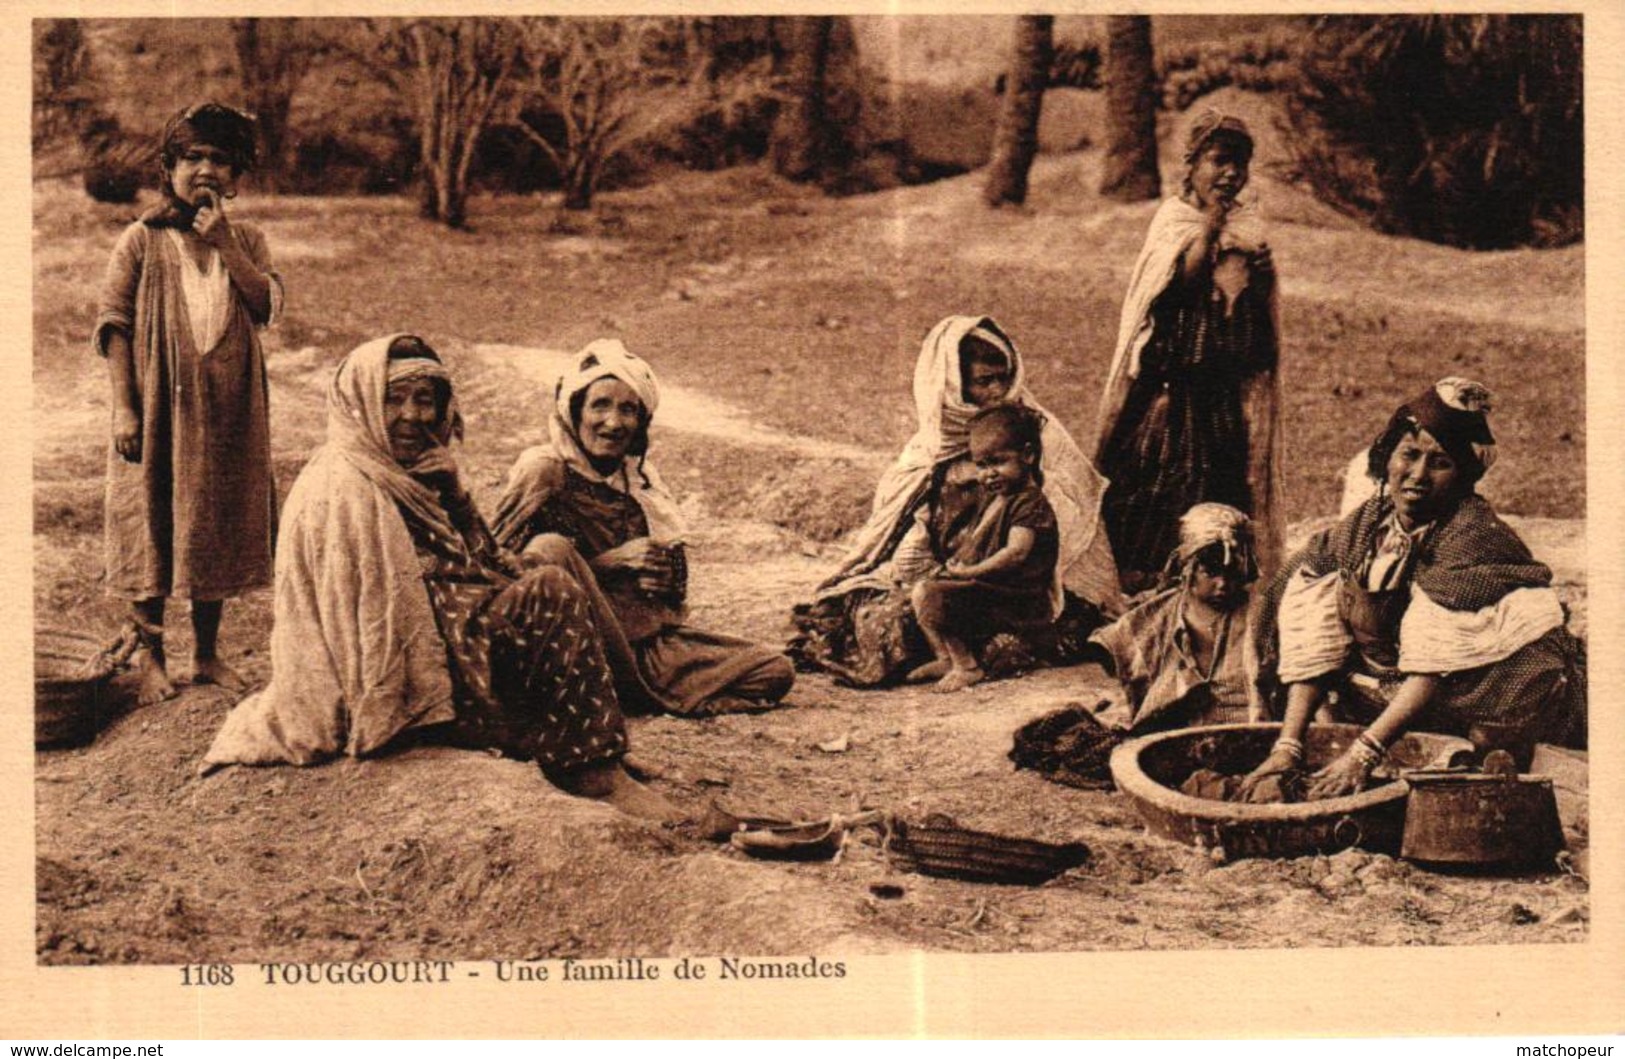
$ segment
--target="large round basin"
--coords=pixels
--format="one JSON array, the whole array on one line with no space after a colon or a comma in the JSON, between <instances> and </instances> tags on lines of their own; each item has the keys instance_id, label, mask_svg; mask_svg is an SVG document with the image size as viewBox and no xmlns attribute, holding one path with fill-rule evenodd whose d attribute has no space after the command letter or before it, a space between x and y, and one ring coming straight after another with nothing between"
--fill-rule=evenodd
<instances>
[{"instance_id":1,"label":"large round basin","mask_svg":"<svg viewBox=\"0 0 1625 1059\"><path fill-rule=\"evenodd\" d=\"M1396 778L1353 795L1300 803L1256 805L1192 797L1177 789L1196 770L1206 768L1229 774L1242 774L1264 761L1280 731L1278 723L1220 725L1158 733L1127 741L1114 750L1110 764L1114 780L1153 833L1172 840L1211 849L1220 859L1329 853L1354 846L1395 855L1400 847L1408 785ZM1384 770L1391 773L1443 763L1454 751L1472 749L1467 739L1417 732L1405 734L1389 748ZM1364 729L1352 724L1311 725L1305 737L1307 767L1317 769L1339 756Z\"/></svg>"}]
</instances>

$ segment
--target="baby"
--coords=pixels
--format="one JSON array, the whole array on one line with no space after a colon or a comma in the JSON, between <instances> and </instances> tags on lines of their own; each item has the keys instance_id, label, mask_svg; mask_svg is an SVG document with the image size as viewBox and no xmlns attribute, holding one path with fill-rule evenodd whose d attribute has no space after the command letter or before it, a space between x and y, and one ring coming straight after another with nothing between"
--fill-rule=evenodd
<instances>
[{"instance_id":1,"label":"baby","mask_svg":"<svg viewBox=\"0 0 1625 1059\"><path fill-rule=\"evenodd\" d=\"M982 681L984 674L969 644L1008 631L1022 631L1050 624L1053 619L1050 592L1060 547L1056 516L1043 492L1040 466L1042 417L1024 406L999 404L979 411L969 423L969 452L978 473L980 496L970 516L949 527L932 527L932 545L943 565L915 586L911 597L915 616L936 659L912 673L913 681L938 680L935 691L957 691Z\"/></svg>"}]
</instances>

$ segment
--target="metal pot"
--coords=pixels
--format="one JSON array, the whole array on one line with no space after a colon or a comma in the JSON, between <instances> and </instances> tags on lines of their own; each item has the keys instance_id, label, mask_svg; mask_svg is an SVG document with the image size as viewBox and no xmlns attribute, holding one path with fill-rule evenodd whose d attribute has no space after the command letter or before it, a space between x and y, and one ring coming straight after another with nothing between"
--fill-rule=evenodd
<instances>
[{"instance_id":1,"label":"metal pot","mask_svg":"<svg viewBox=\"0 0 1625 1059\"><path fill-rule=\"evenodd\" d=\"M1564 844L1552 782L1549 778L1518 775L1510 755L1494 751L1486 757L1482 771L1422 770L1404 775L1410 787L1400 856L1429 866L1492 869L1549 869Z\"/></svg>"}]
</instances>

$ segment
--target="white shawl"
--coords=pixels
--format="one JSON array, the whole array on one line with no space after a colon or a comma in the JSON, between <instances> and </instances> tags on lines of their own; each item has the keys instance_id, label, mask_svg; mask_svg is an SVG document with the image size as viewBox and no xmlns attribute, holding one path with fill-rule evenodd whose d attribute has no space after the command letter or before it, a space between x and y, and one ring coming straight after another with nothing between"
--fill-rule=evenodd
<instances>
[{"instance_id":1,"label":"white shawl","mask_svg":"<svg viewBox=\"0 0 1625 1059\"><path fill-rule=\"evenodd\" d=\"M878 483L870 515L838 571L816 591L815 599L834 598L860 588L894 588L894 571L887 568L904 530L903 521L911 517L929 487L933 470L939 463L956 459L968 452L968 423L978 409L964 400L958 347L963 337L975 328L998 339L1011 367L1011 385L1005 401L1025 405L1044 416L1041 465L1044 492L1058 519L1060 549L1051 597L1055 615L1061 613L1063 585L1110 613L1120 613L1122 605L1115 565L1100 516L1100 504L1107 485L1064 428L1027 392L1021 354L991 317L957 316L944 319L926 336L917 361L913 387L918 423L917 431Z\"/></svg>"},{"instance_id":2,"label":"white shawl","mask_svg":"<svg viewBox=\"0 0 1625 1059\"><path fill-rule=\"evenodd\" d=\"M403 471L389 454L384 414L388 348L394 335L359 346L341 363L329 392L328 440L303 469L288 498L277 545L271 684L232 709L205 757L205 765L290 763L310 764L342 753L358 757L377 751L404 729L454 719L445 645L436 626L413 541L396 502L407 503L433 532L454 532L433 493Z\"/></svg>"}]
</instances>

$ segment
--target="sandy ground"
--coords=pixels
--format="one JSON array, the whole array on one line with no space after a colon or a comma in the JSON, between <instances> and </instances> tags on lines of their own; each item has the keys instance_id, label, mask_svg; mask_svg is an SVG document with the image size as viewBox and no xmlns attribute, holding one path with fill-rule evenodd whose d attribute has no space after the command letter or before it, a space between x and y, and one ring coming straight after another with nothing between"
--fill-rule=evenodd
<instances>
[{"instance_id":1,"label":"sandy ground","mask_svg":"<svg viewBox=\"0 0 1625 1059\"><path fill-rule=\"evenodd\" d=\"M1585 881L1562 873L1512 880L1433 875L1394 858L1354 850L1331 856L1217 865L1204 853L1148 836L1120 795L1072 790L1014 770L1006 757L1016 726L1067 701L1095 702L1116 694L1096 668L1047 671L945 697L914 689L861 693L806 675L780 711L696 721L656 717L631 722L635 752L658 788L680 802L795 817L881 807L913 819L944 811L970 827L1090 846L1091 861L1040 888L980 885L902 873L886 861L873 834L861 833L836 863L776 864L648 826L551 790L528 764L439 748L415 748L382 759L309 768L233 769L200 780L195 766L230 702L207 688L120 717L91 748L38 755L37 946L44 963L179 962L405 957L516 958L714 953L801 955L909 950L1042 951L1577 941L1585 938L1590 906ZM691 536L695 623L780 638L788 601L804 597L838 552L761 521L711 518ZM655 452L692 438L845 458L877 468L886 454L771 431L737 408L680 386L666 391ZM1556 569L1567 596L1583 605L1583 539L1573 522L1523 519L1518 526ZM516 373L546 387L562 360L558 352L483 345L459 369L470 381ZM292 355L276 368L279 390L316 392L322 375ZM263 678L264 656L250 653L244 666ZM73 416L64 414L52 431L72 430Z\"/></svg>"},{"instance_id":2,"label":"sandy ground","mask_svg":"<svg viewBox=\"0 0 1625 1059\"><path fill-rule=\"evenodd\" d=\"M837 863L774 864L633 822L550 789L530 765L430 747L313 768L233 769L199 780L195 767L231 701L206 688L118 717L91 747L36 755L37 953L44 964L295 959L854 953L907 950L1020 951L1562 942L1587 938L1588 884L1569 873L1506 880L1439 875L1370 853L1218 865L1203 853L1149 837L1120 795L1071 790L1014 770L1006 756L1019 724L1071 701L1094 703L1115 693L1097 669L1081 666L940 696L916 690L857 692L808 675L778 712L704 720L633 719L632 740L656 787L678 801L788 817L881 807L912 818L945 811L971 827L1090 846L1091 861L1041 888L978 885L897 872L870 840L852 843ZM344 348L391 329L422 329L452 362L469 428L467 475L487 505L516 453L539 440L561 350L613 333L654 358L666 387L652 452L689 517L694 622L781 643L788 611L839 559L841 538L864 517L875 477L913 428L908 382L921 335L947 312L992 311L1020 338L1037 395L1081 441L1088 438L1126 278L1155 205L1100 202L1097 150L1040 156L1026 209L992 212L980 206L978 175L836 202L754 170L688 175L605 197L593 217L563 217L536 199L478 199L472 232L448 233L418 222L405 201L361 198L249 200L290 280L290 316L269 338L275 468L285 490L323 434L325 382ZM1337 472L1398 400L1445 373L1481 373L1504 391L1494 427L1505 454L1483 489L1554 571L1577 630L1586 628L1583 247L1477 255L1374 235L1268 174L1280 151L1266 102L1227 89L1212 101L1247 117L1262 138L1255 180L1283 279L1289 500L1300 537L1337 503ZM119 617L98 586L107 384L83 348L100 268L125 216L49 182L36 188L34 248L35 623L108 632ZM262 591L228 607L224 636L234 665L265 680L270 594ZM1088 126L1100 101L1079 94L1050 116ZM1188 114L1165 120L1165 146L1178 143ZM189 649L183 617L171 625L180 657Z\"/></svg>"}]
</instances>

